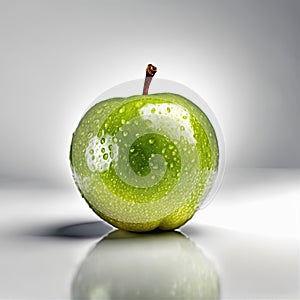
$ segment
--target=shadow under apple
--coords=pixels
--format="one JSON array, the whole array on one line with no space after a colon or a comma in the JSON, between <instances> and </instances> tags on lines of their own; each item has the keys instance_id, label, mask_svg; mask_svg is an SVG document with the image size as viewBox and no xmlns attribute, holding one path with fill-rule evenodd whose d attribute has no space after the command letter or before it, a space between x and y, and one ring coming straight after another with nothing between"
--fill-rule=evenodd
<instances>
[{"instance_id":1,"label":"shadow under apple","mask_svg":"<svg viewBox=\"0 0 300 300\"><path fill-rule=\"evenodd\" d=\"M219 299L219 286L218 277L213 265L193 242L178 231L172 232L156 232L144 234L131 233L117 230L110 233L94 247L84 260L73 281L71 289L72 299L189 299Z\"/></svg>"}]
</instances>

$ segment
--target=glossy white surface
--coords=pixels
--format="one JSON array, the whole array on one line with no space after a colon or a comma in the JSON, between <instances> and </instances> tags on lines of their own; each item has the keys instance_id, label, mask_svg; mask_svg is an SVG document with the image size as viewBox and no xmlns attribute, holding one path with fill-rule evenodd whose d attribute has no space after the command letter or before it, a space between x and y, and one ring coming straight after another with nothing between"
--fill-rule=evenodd
<instances>
[{"instance_id":1,"label":"glossy white surface","mask_svg":"<svg viewBox=\"0 0 300 300\"><path fill-rule=\"evenodd\" d=\"M188 239L167 238L160 240L154 236L146 241L140 236L135 236L134 241L119 232L107 235L113 228L99 220L88 207L74 188L66 190L37 186L31 184L1 181L0 190L1 207L0 230L0 299L69 299L78 295L78 288L86 287L90 295L109 298L113 291L120 290L124 286L138 297L153 294L154 300L163 295L162 289L169 291L169 300L180 295L179 285L186 279L187 287L201 298L208 295L204 288L210 285L219 289L210 292L213 297L223 299L300 299L299 282L300 192L300 169L233 169L225 172L224 183L214 201L206 208L197 212L193 219L179 230ZM192 282L193 272L202 266L206 266L197 284ZM98 281L91 283L90 274L94 274ZM176 270L185 276L175 277ZM89 253L96 253L91 261ZM90 286L86 285L85 279L89 280ZM101 267L97 267L98 256Z\"/></svg>"}]
</instances>

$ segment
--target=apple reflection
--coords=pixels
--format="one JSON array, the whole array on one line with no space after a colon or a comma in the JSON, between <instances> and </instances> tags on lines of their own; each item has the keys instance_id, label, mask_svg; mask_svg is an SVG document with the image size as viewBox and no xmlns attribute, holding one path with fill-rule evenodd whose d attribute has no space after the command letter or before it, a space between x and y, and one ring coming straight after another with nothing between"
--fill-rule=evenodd
<instances>
[{"instance_id":1,"label":"apple reflection","mask_svg":"<svg viewBox=\"0 0 300 300\"><path fill-rule=\"evenodd\" d=\"M73 280L72 289L72 299L79 299L194 299L203 299L208 300L219 299L219 287L217 274L212 264L190 239L178 232L159 232L143 234L131 233L118 230L111 233L98 243L95 247L86 257Z\"/></svg>"}]
</instances>

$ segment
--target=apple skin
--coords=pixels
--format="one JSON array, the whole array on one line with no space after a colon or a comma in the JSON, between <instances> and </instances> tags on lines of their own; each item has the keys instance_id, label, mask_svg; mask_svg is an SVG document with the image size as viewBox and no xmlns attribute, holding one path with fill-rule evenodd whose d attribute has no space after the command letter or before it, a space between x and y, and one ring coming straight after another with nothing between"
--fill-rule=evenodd
<instances>
[{"instance_id":1,"label":"apple skin","mask_svg":"<svg viewBox=\"0 0 300 300\"><path fill-rule=\"evenodd\" d=\"M217 174L219 161L219 150L218 141L213 126L202 110L192 102L180 95L169 93L132 96L127 98L114 98L99 102L89 109L83 117L73 135L70 153L70 159L73 176L76 184L82 196L96 214L114 226L124 230L137 232L150 231L156 228L167 230L178 228L192 217L211 189Z\"/></svg>"},{"instance_id":2,"label":"apple skin","mask_svg":"<svg viewBox=\"0 0 300 300\"><path fill-rule=\"evenodd\" d=\"M73 299L150 299L192 299L213 300L219 299L220 291L218 275L213 264L193 242L179 232L134 233L117 230L109 234L94 246L81 264L72 282L71 293Z\"/></svg>"}]
</instances>

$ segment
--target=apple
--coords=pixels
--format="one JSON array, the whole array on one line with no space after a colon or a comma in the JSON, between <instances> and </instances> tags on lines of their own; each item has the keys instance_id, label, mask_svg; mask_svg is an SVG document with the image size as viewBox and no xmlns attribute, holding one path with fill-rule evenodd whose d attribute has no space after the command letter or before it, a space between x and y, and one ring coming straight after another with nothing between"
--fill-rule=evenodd
<instances>
[{"instance_id":1,"label":"apple","mask_svg":"<svg viewBox=\"0 0 300 300\"><path fill-rule=\"evenodd\" d=\"M167 230L178 228L191 218L210 192L216 180L219 167L219 142L213 126L206 114L193 102L181 95L168 92L164 93L148 94L149 85L156 70L154 66L148 65L146 73L143 95L134 95L126 98L118 97L108 99L98 102L85 113L73 135L70 153L70 159L73 176L76 184L82 196L97 215L114 226L124 230L140 232L153 230L157 228Z\"/></svg>"},{"instance_id":2,"label":"apple","mask_svg":"<svg viewBox=\"0 0 300 300\"><path fill-rule=\"evenodd\" d=\"M199 299L208 300L219 299L220 292L218 275L213 264L192 241L177 231L168 232L142 233L131 233L117 230L111 233L98 243L89 253L80 266L72 282L71 293L73 299L170 299Z\"/></svg>"}]
</instances>

